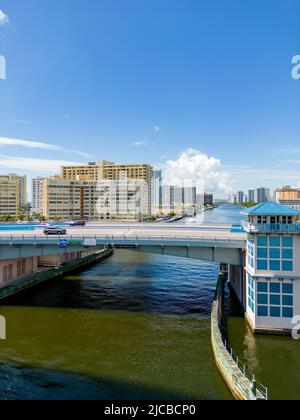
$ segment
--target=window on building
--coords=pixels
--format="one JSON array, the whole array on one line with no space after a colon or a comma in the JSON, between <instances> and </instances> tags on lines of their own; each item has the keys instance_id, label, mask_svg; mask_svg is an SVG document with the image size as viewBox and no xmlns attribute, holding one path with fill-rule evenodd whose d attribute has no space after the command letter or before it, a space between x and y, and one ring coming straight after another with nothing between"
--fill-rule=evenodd
<instances>
[{"instance_id":1,"label":"window on building","mask_svg":"<svg viewBox=\"0 0 300 420\"><path fill-rule=\"evenodd\" d=\"M280 247L280 237L278 236L270 236L269 241L270 248L271 247Z\"/></svg>"},{"instance_id":2,"label":"window on building","mask_svg":"<svg viewBox=\"0 0 300 420\"><path fill-rule=\"evenodd\" d=\"M285 318L293 318L294 314L293 313L293 308L287 307L283 307L282 312L282 317Z\"/></svg>"},{"instance_id":3,"label":"window on building","mask_svg":"<svg viewBox=\"0 0 300 420\"><path fill-rule=\"evenodd\" d=\"M292 318L294 313L293 304L294 306L293 290L294 292L293 283L271 282L270 283L264 282L258 282L257 285L257 316L268 316L276 318Z\"/></svg>"},{"instance_id":4,"label":"window on building","mask_svg":"<svg viewBox=\"0 0 300 420\"><path fill-rule=\"evenodd\" d=\"M282 270L285 271L293 271L293 262L291 261L283 261L282 264Z\"/></svg>"},{"instance_id":5,"label":"window on building","mask_svg":"<svg viewBox=\"0 0 300 420\"><path fill-rule=\"evenodd\" d=\"M248 280L248 305L252 313L256 312L255 311L255 282L253 278L249 275L247 276Z\"/></svg>"},{"instance_id":6,"label":"window on building","mask_svg":"<svg viewBox=\"0 0 300 420\"><path fill-rule=\"evenodd\" d=\"M276 282L275 284L275 282L271 282L270 285L270 292L273 293L280 293L281 288L281 284Z\"/></svg>"},{"instance_id":7,"label":"window on building","mask_svg":"<svg viewBox=\"0 0 300 420\"><path fill-rule=\"evenodd\" d=\"M268 293L268 283L266 282L260 282L258 283L257 284L257 291L263 293Z\"/></svg>"},{"instance_id":8,"label":"window on building","mask_svg":"<svg viewBox=\"0 0 300 420\"><path fill-rule=\"evenodd\" d=\"M267 305L269 304L268 299L268 294L263 294L259 293L257 299L258 306L259 305Z\"/></svg>"},{"instance_id":9,"label":"window on building","mask_svg":"<svg viewBox=\"0 0 300 420\"><path fill-rule=\"evenodd\" d=\"M282 293L287 294L293 294L293 284L291 283L283 283L282 286Z\"/></svg>"},{"instance_id":10,"label":"window on building","mask_svg":"<svg viewBox=\"0 0 300 420\"><path fill-rule=\"evenodd\" d=\"M280 260L281 255L280 252L280 248L270 248L270 259L276 259Z\"/></svg>"},{"instance_id":11,"label":"window on building","mask_svg":"<svg viewBox=\"0 0 300 420\"><path fill-rule=\"evenodd\" d=\"M274 317L279 318L281 317L280 307L271 306L270 309L270 317Z\"/></svg>"},{"instance_id":12,"label":"window on building","mask_svg":"<svg viewBox=\"0 0 300 420\"><path fill-rule=\"evenodd\" d=\"M265 270L276 271L293 271L293 236L284 236L272 235L269 237L260 235L257 239L257 269L267 271Z\"/></svg>"},{"instance_id":13,"label":"window on building","mask_svg":"<svg viewBox=\"0 0 300 420\"><path fill-rule=\"evenodd\" d=\"M291 236L284 236L282 239L282 247L285 248L293 248L293 237Z\"/></svg>"},{"instance_id":14,"label":"window on building","mask_svg":"<svg viewBox=\"0 0 300 420\"><path fill-rule=\"evenodd\" d=\"M271 271L280 271L281 267L280 264L280 260L270 260L269 266Z\"/></svg>"},{"instance_id":15,"label":"window on building","mask_svg":"<svg viewBox=\"0 0 300 420\"><path fill-rule=\"evenodd\" d=\"M254 241L248 241L248 247L247 245L248 253L248 265L254 268L255 264L254 263Z\"/></svg>"},{"instance_id":16,"label":"window on building","mask_svg":"<svg viewBox=\"0 0 300 420\"><path fill-rule=\"evenodd\" d=\"M257 269L260 270L268 270L268 260L257 260Z\"/></svg>"},{"instance_id":17,"label":"window on building","mask_svg":"<svg viewBox=\"0 0 300 420\"><path fill-rule=\"evenodd\" d=\"M261 317L267 317L269 313L268 312L268 306L261 306L259 305L257 309L257 315Z\"/></svg>"},{"instance_id":18,"label":"window on building","mask_svg":"<svg viewBox=\"0 0 300 420\"><path fill-rule=\"evenodd\" d=\"M257 245L260 246L264 247L268 246L268 237L266 236L260 236L262 235L258 236L257 241Z\"/></svg>"},{"instance_id":19,"label":"window on building","mask_svg":"<svg viewBox=\"0 0 300 420\"><path fill-rule=\"evenodd\" d=\"M258 258L260 259L264 259L268 258L268 248L258 248L257 255Z\"/></svg>"},{"instance_id":20,"label":"window on building","mask_svg":"<svg viewBox=\"0 0 300 420\"><path fill-rule=\"evenodd\" d=\"M293 249L282 249L282 259L285 260L293 260Z\"/></svg>"}]
</instances>

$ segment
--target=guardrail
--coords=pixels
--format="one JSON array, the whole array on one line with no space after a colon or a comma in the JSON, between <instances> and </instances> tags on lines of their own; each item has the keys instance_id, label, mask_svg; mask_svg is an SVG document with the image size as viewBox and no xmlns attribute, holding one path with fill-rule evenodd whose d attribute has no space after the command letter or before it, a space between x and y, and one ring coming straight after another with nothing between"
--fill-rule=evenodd
<instances>
[{"instance_id":1,"label":"guardrail","mask_svg":"<svg viewBox=\"0 0 300 420\"><path fill-rule=\"evenodd\" d=\"M151 240L167 242L181 241L192 242L218 242L236 244L243 248L245 240L241 239L233 238L202 236L197 237L195 236L173 236L151 235L146 236L134 235L64 235L26 235L0 235L0 241L11 242L11 243L21 241L36 241L44 243L51 242L64 239L70 241L83 241L93 239L102 243L109 244L118 241L128 242L132 243L134 241L151 241Z\"/></svg>"},{"instance_id":2,"label":"guardrail","mask_svg":"<svg viewBox=\"0 0 300 420\"><path fill-rule=\"evenodd\" d=\"M235 398L241 400L268 400L268 392L267 388L257 382L255 378L235 354L222 335L222 310L223 298L224 276L219 277L215 299L213 303L211 318L211 336L213 349L215 357L216 363L222 375Z\"/></svg>"},{"instance_id":3,"label":"guardrail","mask_svg":"<svg viewBox=\"0 0 300 420\"><path fill-rule=\"evenodd\" d=\"M260 224L243 221L242 226L247 232L254 233L300 233L300 223L296 224L266 224L262 223Z\"/></svg>"}]
</instances>

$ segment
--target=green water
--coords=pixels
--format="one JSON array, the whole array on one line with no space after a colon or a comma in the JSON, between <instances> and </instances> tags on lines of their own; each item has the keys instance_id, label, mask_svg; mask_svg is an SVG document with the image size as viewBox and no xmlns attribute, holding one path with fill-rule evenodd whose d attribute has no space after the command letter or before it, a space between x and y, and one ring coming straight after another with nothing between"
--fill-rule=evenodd
<instances>
[{"instance_id":1,"label":"green water","mask_svg":"<svg viewBox=\"0 0 300 420\"><path fill-rule=\"evenodd\" d=\"M296 341L289 337L253 335L244 318L240 316L234 316L230 315L228 322L228 328L229 340L231 345L244 363L254 372L261 383L268 387L270 399L283 400L300 400L300 341Z\"/></svg>"},{"instance_id":2,"label":"green water","mask_svg":"<svg viewBox=\"0 0 300 420\"><path fill-rule=\"evenodd\" d=\"M0 398L5 399L90 399L227 399L231 397L215 366L210 346L210 328L209 313L218 270L216 265L160 256L154 256L127 251L119 251L111 258L78 275L54 281L14 298L8 305L1 308L1 314L7 318L8 334L7 341L1 342L0 363Z\"/></svg>"}]
</instances>

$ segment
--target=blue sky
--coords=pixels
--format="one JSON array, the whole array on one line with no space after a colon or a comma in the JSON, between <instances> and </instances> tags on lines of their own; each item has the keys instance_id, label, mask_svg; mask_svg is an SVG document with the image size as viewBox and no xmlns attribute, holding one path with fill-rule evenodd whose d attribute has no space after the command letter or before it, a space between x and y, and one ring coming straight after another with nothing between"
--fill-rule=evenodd
<instances>
[{"instance_id":1,"label":"blue sky","mask_svg":"<svg viewBox=\"0 0 300 420\"><path fill-rule=\"evenodd\" d=\"M287 184L300 185L300 81L291 79L292 57L300 52L300 0L89 0L85 2L77 0L2 0L0 8L8 18L0 24L0 52L7 61L7 79L0 82L0 173L11 171L32 175L47 175L54 172L61 162L84 162L104 159L120 162L148 162L170 170L179 157L181 168L193 168L196 177L205 177L208 188L222 194L227 189L245 189L262 185L273 187ZM209 182L214 176L220 177L221 183ZM193 149L182 155L185 149Z\"/></svg>"}]
</instances>

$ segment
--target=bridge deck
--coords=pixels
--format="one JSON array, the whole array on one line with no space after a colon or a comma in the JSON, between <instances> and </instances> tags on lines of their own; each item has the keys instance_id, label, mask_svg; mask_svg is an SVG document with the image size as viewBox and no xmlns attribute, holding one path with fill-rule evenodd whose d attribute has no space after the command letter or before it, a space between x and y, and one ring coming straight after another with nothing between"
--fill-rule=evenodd
<instances>
[{"instance_id":1,"label":"bridge deck","mask_svg":"<svg viewBox=\"0 0 300 420\"><path fill-rule=\"evenodd\" d=\"M114 225L110 226L106 225L102 226L96 225L97 226L88 225L87 227L79 228L69 228L65 237L69 238L74 237L93 237L104 238L108 237L133 239L137 238L158 239L168 240L169 239L176 239L205 240L236 241L241 242L246 240L246 234L233 231L227 225L218 227L214 225L210 228L206 227L202 227L192 228L185 225L176 227L156 226L134 225L122 226ZM21 232L11 231L0 232L0 241L6 240L10 237L17 238L32 239L36 238L41 239L46 237L43 233L43 229L38 229L34 231L25 231Z\"/></svg>"},{"instance_id":2,"label":"bridge deck","mask_svg":"<svg viewBox=\"0 0 300 420\"><path fill-rule=\"evenodd\" d=\"M67 234L62 236L52 235L47 236L43 234L43 230L16 232L12 231L0 232L0 256L1 260L53 254L65 252L57 246L61 239L66 239L68 243L68 249L78 253L88 246L95 247L106 246L135 248L139 251L144 252L211 261L236 265L242 264L241 252L245 247L246 234L237 232L228 227L194 228L188 228L184 226L169 227L161 226L146 226L141 224L128 227L114 225L96 226L89 225L83 228L69 228Z\"/></svg>"}]
</instances>

